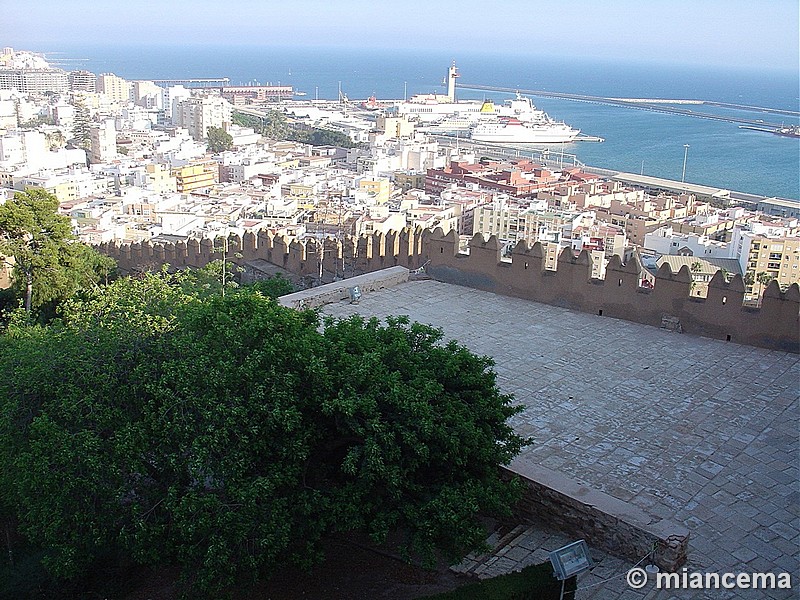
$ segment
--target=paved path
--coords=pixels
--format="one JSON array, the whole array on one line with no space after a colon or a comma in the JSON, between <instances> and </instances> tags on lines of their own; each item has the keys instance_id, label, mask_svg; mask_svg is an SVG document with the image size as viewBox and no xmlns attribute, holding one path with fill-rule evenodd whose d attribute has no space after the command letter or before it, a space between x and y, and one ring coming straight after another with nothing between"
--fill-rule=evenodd
<instances>
[{"instance_id":1,"label":"paved path","mask_svg":"<svg viewBox=\"0 0 800 600\"><path fill-rule=\"evenodd\" d=\"M535 440L523 456L639 507L652 515L682 523L691 530L689 570L707 572L790 572L795 591L694 591L675 593L629 590L623 578L580 591L577 598L800 598L800 505L799 446L800 356L691 336L432 281L416 281L363 296L357 306L345 302L324 307L324 313L342 317L357 312L366 316L408 315L414 320L433 324L474 351L495 357L499 385L528 408L512 420L516 431ZM626 562L609 558L604 564L626 570ZM605 578L592 574L584 577L593 585Z\"/></svg>"}]
</instances>

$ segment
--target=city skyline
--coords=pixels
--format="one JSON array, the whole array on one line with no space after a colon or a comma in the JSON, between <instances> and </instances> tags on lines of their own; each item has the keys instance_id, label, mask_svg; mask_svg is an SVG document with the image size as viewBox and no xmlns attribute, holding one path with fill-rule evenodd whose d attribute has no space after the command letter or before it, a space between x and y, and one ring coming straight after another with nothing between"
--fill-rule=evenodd
<instances>
[{"instance_id":1,"label":"city skyline","mask_svg":"<svg viewBox=\"0 0 800 600\"><path fill-rule=\"evenodd\" d=\"M490 53L618 59L667 64L684 64L767 69L798 69L798 4L791 0L757 3L734 0L711 0L701 3L685 0L673 0L644 3L626 0L602 3L579 1L556 7L550 4L512 0L497 6L475 0L432 2L408 0L400 8L389 3L352 0L331 3L314 0L263 4L246 0L224 3L178 0L168 3L147 0L136 3L42 0L32 4L7 3L0 29L1 45L40 51L54 51L62 44L168 45L244 45L404 49L479 50Z\"/></svg>"}]
</instances>

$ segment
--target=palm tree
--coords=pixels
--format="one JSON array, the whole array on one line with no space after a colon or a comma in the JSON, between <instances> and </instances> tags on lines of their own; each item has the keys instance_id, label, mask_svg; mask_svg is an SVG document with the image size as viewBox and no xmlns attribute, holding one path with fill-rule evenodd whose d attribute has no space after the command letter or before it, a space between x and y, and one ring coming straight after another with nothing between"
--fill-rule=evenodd
<instances>
[{"instance_id":1,"label":"palm tree","mask_svg":"<svg viewBox=\"0 0 800 600\"><path fill-rule=\"evenodd\" d=\"M775 279L775 276L770 273L761 271L755 276L755 280L760 284L758 293L759 303L761 298L763 289L769 284L771 280Z\"/></svg>"},{"instance_id":2,"label":"palm tree","mask_svg":"<svg viewBox=\"0 0 800 600\"><path fill-rule=\"evenodd\" d=\"M692 272L691 291L694 291L697 283L695 274L701 272L702 268L702 264L698 261L694 261L690 266L690 271ZM699 291L698 294L699 296Z\"/></svg>"}]
</instances>

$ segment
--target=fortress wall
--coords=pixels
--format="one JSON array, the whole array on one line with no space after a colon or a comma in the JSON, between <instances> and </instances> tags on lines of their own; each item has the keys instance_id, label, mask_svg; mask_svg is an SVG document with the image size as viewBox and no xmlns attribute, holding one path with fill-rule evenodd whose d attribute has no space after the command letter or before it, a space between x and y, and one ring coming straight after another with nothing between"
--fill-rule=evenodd
<instances>
[{"instance_id":1,"label":"fortress wall","mask_svg":"<svg viewBox=\"0 0 800 600\"><path fill-rule=\"evenodd\" d=\"M291 241L264 230L243 237L229 236L227 259L235 262L262 259L297 275L319 276L320 260L325 274L351 277L396 266L416 269L425 264L427 274L437 280L585 312L749 345L800 353L800 288L796 283L783 293L774 281L766 288L761 308L743 307L744 285L740 276L727 283L720 272L709 282L707 298L691 296L692 278L687 266L674 274L668 265L661 266L652 289L639 287L641 267L635 259L623 265L616 255L607 263L605 279L592 279L592 257L584 251L576 257L568 248L561 252L554 270L544 269L544 250L538 243L530 247L522 241L514 248L509 259L501 258L500 244L495 236L485 239L480 233L469 240L469 254L459 254L457 233L406 228L398 232L334 240ZM122 245L111 243L101 244L98 250L116 259L122 272L157 270L166 263L176 267L201 267L222 256L220 241L190 239L185 243L152 244L147 242Z\"/></svg>"},{"instance_id":2,"label":"fortress wall","mask_svg":"<svg viewBox=\"0 0 800 600\"><path fill-rule=\"evenodd\" d=\"M800 353L800 288L795 284L782 294L776 282L766 290L761 309L743 307L744 286L739 276L727 284L720 273L710 282L708 298L691 297L692 279L687 266L674 274L667 264L658 272L654 289L638 287L640 267L635 260L623 265L618 257L613 257L608 263L604 280L591 279L591 257L585 252L575 258L568 249L559 256L555 272L544 269L544 251L539 243L530 248L521 242L511 252L511 262L501 261L495 239L476 236L469 243L469 254L459 254L456 234L437 231L426 232L426 258L431 261L426 270L435 279L567 308L655 326L664 326L689 333L745 344Z\"/></svg>"}]
</instances>

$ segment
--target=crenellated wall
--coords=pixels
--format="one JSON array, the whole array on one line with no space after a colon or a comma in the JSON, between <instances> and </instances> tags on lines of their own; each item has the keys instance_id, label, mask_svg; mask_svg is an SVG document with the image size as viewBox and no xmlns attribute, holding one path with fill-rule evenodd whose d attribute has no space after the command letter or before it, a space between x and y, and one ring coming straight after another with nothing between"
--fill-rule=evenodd
<instances>
[{"instance_id":1,"label":"crenellated wall","mask_svg":"<svg viewBox=\"0 0 800 600\"><path fill-rule=\"evenodd\" d=\"M426 237L426 249L431 261L425 271L435 279L576 310L660 327L665 319L679 323L683 332L746 344L800 353L800 289L795 283L783 294L775 280L766 288L761 308L743 307L745 287L741 277L737 275L728 284L720 271L710 280L707 298L690 297L692 277L686 265L676 274L666 264L658 271L653 289L639 287L640 264L633 260L624 266L617 255L610 260L603 280L591 279L592 259L584 250L576 258L568 248L560 254L556 271L544 270L544 251L539 243L529 247L522 241L512 250L510 263L500 259L501 245L494 236L486 240L478 233L469 243L469 254L458 254L458 239L453 232L446 235L437 229Z\"/></svg>"},{"instance_id":2,"label":"crenellated wall","mask_svg":"<svg viewBox=\"0 0 800 600\"><path fill-rule=\"evenodd\" d=\"M616 255L607 265L605 279L592 279L592 259L585 250L576 257L568 247L559 256L556 270L545 270L543 247L538 243L530 247L522 241L513 249L510 260L501 260L501 245L495 236L486 239L479 233L469 242L469 254L458 253L458 237L453 230L446 235L440 230L404 229L358 238L294 241L263 231L228 238L227 259L236 262L263 259L299 276L319 274L320 260L326 274L350 277L395 266L416 269L425 264L427 274L436 280L577 310L739 343L800 353L800 289L796 283L783 293L775 280L766 288L761 308L743 307L744 283L738 275L728 284L720 271L710 281L706 298L690 296L692 276L685 265L677 274L664 264L657 274L653 289L639 287L640 266L635 260L623 265ZM102 244L98 250L117 259L122 272L159 269L165 263L178 267L199 267L221 258L225 240L192 240L165 244L135 243L130 245Z\"/></svg>"}]
</instances>

